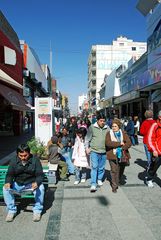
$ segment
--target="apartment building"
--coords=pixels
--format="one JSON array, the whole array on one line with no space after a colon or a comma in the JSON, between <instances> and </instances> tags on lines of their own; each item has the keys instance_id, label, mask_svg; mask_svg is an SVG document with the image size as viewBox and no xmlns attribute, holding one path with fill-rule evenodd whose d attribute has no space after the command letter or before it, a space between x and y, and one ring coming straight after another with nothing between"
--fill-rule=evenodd
<instances>
[{"instance_id":1,"label":"apartment building","mask_svg":"<svg viewBox=\"0 0 161 240\"><path fill-rule=\"evenodd\" d=\"M92 45L88 61L88 96L89 106L94 110L92 111L97 110L99 101L100 99L100 95L99 93L102 85L104 81L105 75L108 76L113 70L117 68L121 65L123 65L127 68L128 61L133 57L138 58L143 55L142 54L146 52L147 48L147 44L144 42L135 42L132 40L124 36L119 36L117 39L112 42L112 45Z\"/></svg>"}]
</instances>

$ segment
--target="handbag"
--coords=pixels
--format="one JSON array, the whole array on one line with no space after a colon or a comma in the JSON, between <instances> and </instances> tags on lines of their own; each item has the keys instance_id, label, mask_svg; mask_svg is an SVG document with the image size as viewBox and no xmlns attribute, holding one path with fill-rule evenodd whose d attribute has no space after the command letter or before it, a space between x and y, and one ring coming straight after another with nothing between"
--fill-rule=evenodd
<instances>
[{"instance_id":1,"label":"handbag","mask_svg":"<svg viewBox=\"0 0 161 240\"><path fill-rule=\"evenodd\" d=\"M130 164L129 158L130 160L129 152L128 151L123 149L122 152L122 156L120 160L120 162L126 164L124 165L129 166Z\"/></svg>"}]
</instances>

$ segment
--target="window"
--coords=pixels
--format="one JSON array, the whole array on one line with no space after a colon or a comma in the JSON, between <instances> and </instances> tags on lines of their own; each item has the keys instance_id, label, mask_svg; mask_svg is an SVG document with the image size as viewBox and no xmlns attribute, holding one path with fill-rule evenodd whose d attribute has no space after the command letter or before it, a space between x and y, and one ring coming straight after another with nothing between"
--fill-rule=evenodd
<instances>
[{"instance_id":1,"label":"window","mask_svg":"<svg viewBox=\"0 0 161 240\"><path fill-rule=\"evenodd\" d=\"M136 47L132 47L132 51L136 51Z\"/></svg>"}]
</instances>

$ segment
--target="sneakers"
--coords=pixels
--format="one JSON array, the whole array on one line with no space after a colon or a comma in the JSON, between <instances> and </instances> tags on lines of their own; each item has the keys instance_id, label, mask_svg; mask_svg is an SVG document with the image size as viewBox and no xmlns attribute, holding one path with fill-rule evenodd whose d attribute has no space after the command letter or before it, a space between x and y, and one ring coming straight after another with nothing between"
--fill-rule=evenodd
<instances>
[{"instance_id":1,"label":"sneakers","mask_svg":"<svg viewBox=\"0 0 161 240\"><path fill-rule=\"evenodd\" d=\"M8 213L5 220L7 222L12 222L16 214L14 213Z\"/></svg>"},{"instance_id":2,"label":"sneakers","mask_svg":"<svg viewBox=\"0 0 161 240\"><path fill-rule=\"evenodd\" d=\"M145 183L149 188L153 188L154 186L153 181L152 180L148 180L148 177L145 177Z\"/></svg>"},{"instance_id":3,"label":"sneakers","mask_svg":"<svg viewBox=\"0 0 161 240\"><path fill-rule=\"evenodd\" d=\"M103 184L104 183L100 180L98 180L97 184L98 182L98 186L102 186Z\"/></svg>"},{"instance_id":4,"label":"sneakers","mask_svg":"<svg viewBox=\"0 0 161 240\"><path fill-rule=\"evenodd\" d=\"M74 185L78 185L79 183L79 181L77 179L74 183Z\"/></svg>"},{"instance_id":5,"label":"sneakers","mask_svg":"<svg viewBox=\"0 0 161 240\"><path fill-rule=\"evenodd\" d=\"M96 192L96 186L92 185L90 189L90 192Z\"/></svg>"},{"instance_id":6,"label":"sneakers","mask_svg":"<svg viewBox=\"0 0 161 240\"><path fill-rule=\"evenodd\" d=\"M35 222L39 222L41 218L41 214L39 213L34 213L33 216L33 221Z\"/></svg>"},{"instance_id":7,"label":"sneakers","mask_svg":"<svg viewBox=\"0 0 161 240\"><path fill-rule=\"evenodd\" d=\"M81 183L85 183L86 181L86 179L84 177L82 180L81 178Z\"/></svg>"},{"instance_id":8,"label":"sneakers","mask_svg":"<svg viewBox=\"0 0 161 240\"><path fill-rule=\"evenodd\" d=\"M153 182L151 181L153 180L149 180L148 182L147 180L147 184L149 188L153 188L154 186Z\"/></svg>"}]
</instances>

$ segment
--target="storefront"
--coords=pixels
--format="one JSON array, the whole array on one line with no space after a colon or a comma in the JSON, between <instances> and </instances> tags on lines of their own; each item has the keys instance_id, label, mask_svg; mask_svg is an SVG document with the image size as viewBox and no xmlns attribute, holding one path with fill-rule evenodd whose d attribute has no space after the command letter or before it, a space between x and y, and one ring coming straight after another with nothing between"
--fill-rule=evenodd
<instances>
[{"instance_id":1,"label":"storefront","mask_svg":"<svg viewBox=\"0 0 161 240\"><path fill-rule=\"evenodd\" d=\"M23 118L26 112L26 110L31 109L26 106L26 102L23 97L23 76L22 72L23 68L23 54L21 50L19 41L18 37L16 33L5 17L1 11L0 14L1 21L0 30L0 136L11 135L20 135L23 131Z\"/></svg>"},{"instance_id":2,"label":"storefront","mask_svg":"<svg viewBox=\"0 0 161 240\"><path fill-rule=\"evenodd\" d=\"M148 104L149 92L133 91L132 91L115 98L114 100L114 104L115 108L117 105L119 108L119 117L121 118L129 116L139 116L139 120L140 118L141 122L144 117L144 113L147 108L148 110Z\"/></svg>"},{"instance_id":3,"label":"storefront","mask_svg":"<svg viewBox=\"0 0 161 240\"><path fill-rule=\"evenodd\" d=\"M16 91L2 84L0 84L0 135L4 136L7 135L18 135L22 132L22 128L24 115L26 111L30 110L30 108L26 106L27 102L24 100L23 96Z\"/></svg>"}]
</instances>

